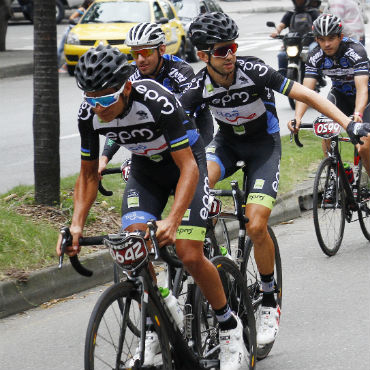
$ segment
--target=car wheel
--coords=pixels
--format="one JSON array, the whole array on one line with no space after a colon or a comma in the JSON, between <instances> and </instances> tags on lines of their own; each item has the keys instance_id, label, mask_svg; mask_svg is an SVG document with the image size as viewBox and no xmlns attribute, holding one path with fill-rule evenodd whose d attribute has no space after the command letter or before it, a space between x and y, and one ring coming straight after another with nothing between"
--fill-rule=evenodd
<instances>
[{"instance_id":1,"label":"car wheel","mask_svg":"<svg viewBox=\"0 0 370 370\"><path fill-rule=\"evenodd\" d=\"M67 65L67 70L70 76L74 77L75 66L73 65Z\"/></svg>"},{"instance_id":2,"label":"car wheel","mask_svg":"<svg viewBox=\"0 0 370 370\"><path fill-rule=\"evenodd\" d=\"M185 40L182 40L181 44L177 53L176 52L176 56L183 60L187 59L186 58L185 44Z\"/></svg>"},{"instance_id":3,"label":"car wheel","mask_svg":"<svg viewBox=\"0 0 370 370\"><path fill-rule=\"evenodd\" d=\"M33 23L33 2L31 2L29 3L23 7L23 11L22 11L25 18Z\"/></svg>"},{"instance_id":4,"label":"car wheel","mask_svg":"<svg viewBox=\"0 0 370 370\"><path fill-rule=\"evenodd\" d=\"M58 24L64 19L65 11L63 3L59 0L57 0L56 3L56 23Z\"/></svg>"},{"instance_id":5,"label":"car wheel","mask_svg":"<svg viewBox=\"0 0 370 370\"><path fill-rule=\"evenodd\" d=\"M187 61L190 62L198 62L199 60L199 58L197 54L197 49L192 44L191 49L187 54Z\"/></svg>"}]
</instances>

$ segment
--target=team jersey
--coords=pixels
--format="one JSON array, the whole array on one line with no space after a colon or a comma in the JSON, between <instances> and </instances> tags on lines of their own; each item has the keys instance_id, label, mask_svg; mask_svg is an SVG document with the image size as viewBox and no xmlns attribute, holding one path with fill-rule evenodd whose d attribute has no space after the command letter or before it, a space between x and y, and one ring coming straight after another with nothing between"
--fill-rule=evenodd
<instances>
[{"instance_id":1,"label":"team jersey","mask_svg":"<svg viewBox=\"0 0 370 370\"><path fill-rule=\"evenodd\" d=\"M177 57L172 55L165 54L162 56L163 64L160 70L155 79L159 83L173 93L178 97L183 93L191 82L195 75L191 66L187 63L181 59ZM135 71L129 79L131 81L135 81L144 79L148 78L146 76L141 74L139 69L136 66L134 61L132 64L135 68Z\"/></svg>"},{"instance_id":2,"label":"team jersey","mask_svg":"<svg viewBox=\"0 0 370 370\"><path fill-rule=\"evenodd\" d=\"M348 38L343 38L338 50L334 56L327 56L319 46L316 46L308 55L305 70L305 77L318 79L320 69L323 74L331 78L332 82L332 88L341 93L347 95L355 95L356 91L354 79L355 76L365 75L369 75L369 60L365 49L360 43Z\"/></svg>"},{"instance_id":3,"label":"team jersey","mask_svg":"<svg viewBox=\"0 0 370 370\"><path fill-rule=\"evenodd\" d=\"M78 121L81 138L81 159L86 160L96 160L99 155L99 135L103 135L137 155L145 157L156 162L169 158L170 152L175 151L191 146L193 150L204 144L199 143L199 135L193 123L188 118L175 96L158 83L152 80L142 80L132 83L132 90L128 107L122 115L109 122L101 121L98 116L94 114L90 106L85 102L81 105L78 117Z\"/></svg>"},{"instance_id":4,"label":"team jersey","mask_svg":"<svg viewBox=\"0 0 370 370\"><path fill-rule=\"evenodd\" d=\"M236 57L236 63L235 78L233 84L228 88L224 88L213 81L205 68L199 71L189 88L180 99L181 103L188 114L192 115L201 104L206 103L220 127L220 133L231 138L240 138L244 140L259 135L271 134L279 131L279 123L276 111L274 94L272 89L288 96L294 82L286 78L259 59L254 57Z\"/></svg>"}]
</instances>

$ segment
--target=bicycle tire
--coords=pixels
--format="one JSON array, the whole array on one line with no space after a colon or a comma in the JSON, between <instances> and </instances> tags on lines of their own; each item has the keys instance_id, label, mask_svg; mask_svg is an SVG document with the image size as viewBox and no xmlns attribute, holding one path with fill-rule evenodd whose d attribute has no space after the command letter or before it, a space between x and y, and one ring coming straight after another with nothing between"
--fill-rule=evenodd
<instances>
[{"instance_id":1,"label":"bicycle tire","mask_svg":"<svg viewBox=\"0 0 370 370\"><path fill-rule=\"evenodd\" d=\"M114 277L113 280L115 284L116 284L122 281L126 280L126 276L122 273L122 270L118 267L116 263L114 263L113 266L113 273ZM140 330L139 328L135 326L134 322L137 322L138 319L135 317L131 318L130 316L127 321L127 324L129 328L136 336L140 337ZM117 301L122 312L124 307L124 303L123 299L117 299ZM140 313L137 314L140 315Z\"/></svg>"},{"instance_id":2,"label":"bicycle tire","mask_svg":"<svg viewBox=\"0 0 370 370\"><path fill-rule=\"evenodd\" d=\"M256 262L254 258L254 253L252 253L253 247L254 246L252 241L249 237L246 241L243 256L243 261L240 268L243 276L247 284L249 294L255 315L257 315L257 313L262 301L262 292L261 287L262 285ZM275 296L276 301L280 308L282 307L282 289L283 285L282 280L282 268L280 252L277 240L272 228L268 225L268 231L274 245L275 254L274 277L276 283ZM270 352L275 342L269 344L261 346L257 346L257 359L260 360L264 359Z\"/></svg>"},{"instance_id":3,"label":"bicycle tire","mask_svg":"<svg viewBox=\"0 0 370 370\"><path fill-rule=\"evenodd\" d=\"M99 370L125 368L131 368L130 362L138 346L140 338L131 332L126 324L127 318L132 310L139 310L140 295L133 283L125 281L111 286L101 295L94 308L90 318L86 334L84 359L85 363L85 370ZM156 356L156 363L158 358L158 365L153 367L153 369L173 370L171 352L164 322L156 306L153 305L149 298L148 307L148 312L151 316L157 333L161 348L161 353ZM122 312L117 300L125 300L125 312ZM136 323L135 327L140 327L140 323ZM162 325L157 325L158 321Z\"/></svg>"},{"instance_id":4,"label":"bicycle tire","mask_svg":"<svg viewBox=\"0 0 370 370\"><path fill-rule=\"evenodd\" d=\"M359 177L357 181L358 197L358 203L360 208L358 212L358 217L361 229L366 239L370 240L370 179L360 159L359 166Z\"/></svg>"},{"instance_id":5,"label":"bicycle tire","mask_svg":"<svg viewBox=\"0 0 370 370\"><path fill-rule=\"evenodd\" d=\"M336 199L336 191L333 201L329 206L330 208L324 204L323 195L328 190L330 174L334 173L338 175L336 170L337 162L333 162L332 158L328 157L323 160L319 166L315 178L313 190L313 217L316 235L321 249L328 256L332 256L336 254L340 247L342 242L345 224L345 195L340 179L335 183L339 184L339 192L338 190L339 199Z\"/></svg>"},{"instance_id":6,"label":"bicycle tire","mask_svg":"<svg viewBox=\"0 0 370 370\"><path fill-rule=\"evenodd\" d=\"M253 308L243 279L238 268L234 262L225 257L218 256L211 259L218 271L224 288L228 303L233 312L240 317L244 328L244 342L249 353L248 368L251 370L255 368L256 356L256 335L255 320L253 312ZM195 350L201 357L205 357L211 359L218 358L219 352L216 350L218 345L218 323L213 311L197 286L194 293L195 297L194 302L193 313L194 317L193 322L193 334Z\"/></svg>"}]
</instances>

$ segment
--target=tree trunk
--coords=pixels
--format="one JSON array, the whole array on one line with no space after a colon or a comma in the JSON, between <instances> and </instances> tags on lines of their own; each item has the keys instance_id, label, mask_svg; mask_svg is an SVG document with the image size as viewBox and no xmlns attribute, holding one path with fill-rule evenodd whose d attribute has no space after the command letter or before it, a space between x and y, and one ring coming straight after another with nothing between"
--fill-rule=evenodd
<instances>
[{"instance_id":1,"label":"tree trunk","mask_svg":"<svg viewBox=\"0 0 370 370\"><path fill-rule=\"evenodd\" d=\"M33 119L34 155L35 199L36 203L41 204L52 205L59 204L60 200L60 169L59 146L60 123L59 120L59 94L56 43L56 33L55 0L34 0L34 104Z\"/></svg>"},{"instance_id":2,"label":"tree trunk","mask_svg":"<svg viewBox=\"0 0 370 370\"><path fill-rule=\"evenodd\" d=\"M0 52L6 50L6 36L8 24L8 20L9 20L11 16L10 7L10 0L0 0Z\"/></svg>"}]
</instances>

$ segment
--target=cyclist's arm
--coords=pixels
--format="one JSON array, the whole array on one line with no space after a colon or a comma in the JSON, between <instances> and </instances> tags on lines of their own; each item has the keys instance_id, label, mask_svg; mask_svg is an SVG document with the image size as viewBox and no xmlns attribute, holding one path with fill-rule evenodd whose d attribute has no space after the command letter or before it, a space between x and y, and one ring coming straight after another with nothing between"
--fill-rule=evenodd
<instances>
[{"instance_id":1,"label":"cyclist's arm","mask_svg":"<svg viewBox=\"0 0 370 370\"><path fill-rule=\"evenodd\" d=\"M298 130L302 119L308 107L308 105L300 101L297 101L296 104L295 113L296 127L296 131ZM317 80L314 78L309 78L305 77L303 82L303 86L307 87L309 89L314 90ZM291 121L289 121L288 126L288 128L292 131L293 131L293 127L291 125ZM291 97L291 93L290 92L289 97Z\"/></svg>"},{"instance_id":2,"label":"cyclist's arm","mask_svg":"<svg viewBox=\"0 0 370 370\"><path fill-rule=\"evenodd\" d=\"M341 111L332 103L327 99L314 91L300 84L295 82L288 96L301 102L306 104L310 106L324 115L332 119L337 122L345 129L346 129L351 120Z\"/></svg>"},{"instance_id":3,"label":"cyclist's arm","mask_svg":"<svg viewBox=\"0 0 370 370\"><path fill-rule=\"evenodd\" d=\"M120 148L120 145L119 145L112 140L108 138L106 138L106 139L102 155L99 160L99 164L98 171L100 177L101 173L106 167L109 162Z\"/></svg>"},{"instance_id":4,"label":"cyclist's arm","mask_svg":"<svg viewBox=\"0 0 370 370\"><path fill-rule=\"evenodd\" d=\"M88 213L97 196L98 182L98 160L88 161L82 160L80 172L75 185L74 194L74 209L70 229L73 239L72 246L68 248L66 252L69 256L73 256L79 252L79 238L81 237ZM61 253L61 237L59 238L56 249L59 256Z\"/></svg>"},{"instance_id":5,"label":"cyclist's arm","mask_svg":"<svg viewBox=\"0 0 370 370\"><path fill-rule=\"evenodd\" d=\"M368 75L359 75L354 77L355 84L356 90L356 97L354 113L354 121L357 122L362 122L362 116L366 107L368 103L368 82L369 78ZM360 113L360 116L355 114L356 113Z\"/></svg>"}]
</instances>

